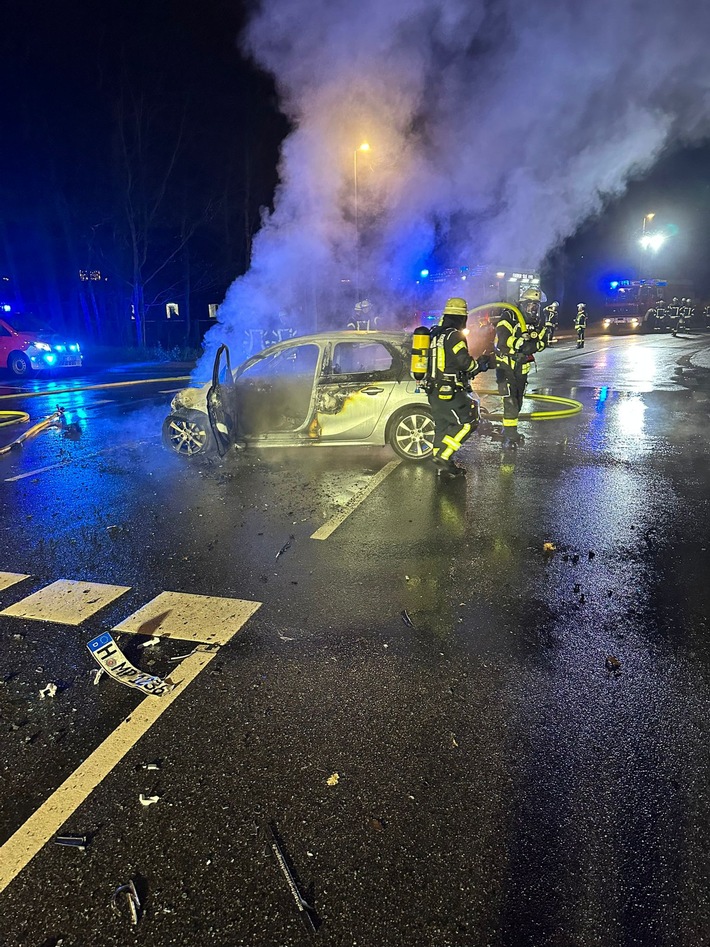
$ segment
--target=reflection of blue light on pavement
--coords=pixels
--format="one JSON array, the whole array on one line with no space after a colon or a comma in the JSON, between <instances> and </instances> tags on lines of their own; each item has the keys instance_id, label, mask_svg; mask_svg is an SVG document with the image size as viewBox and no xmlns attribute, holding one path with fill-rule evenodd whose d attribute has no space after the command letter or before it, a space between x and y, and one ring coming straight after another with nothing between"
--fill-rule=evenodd
<instances>
[{"instance_id":1,"label":"reflection of blue light on pavement","mask_svg":"<svg viewBox=\"0 0 710 947\"><path fill-rule=\"evenodd\" d=\"M603 402L607 400L608 394L608 386L603 386L599 392L598 401Z\"/></svg>"}]
</instances>

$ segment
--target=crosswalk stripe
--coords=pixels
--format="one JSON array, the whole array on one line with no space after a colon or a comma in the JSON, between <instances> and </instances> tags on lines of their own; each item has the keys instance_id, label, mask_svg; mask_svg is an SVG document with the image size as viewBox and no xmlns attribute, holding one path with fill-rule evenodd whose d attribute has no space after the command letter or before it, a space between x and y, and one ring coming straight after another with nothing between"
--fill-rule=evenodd
<instances>
[{"instance_id":1,"label":"crosswalk stripe","mask_svg":"<svg viewBox=\"0 0 710 947\"><path fill-rule=\"evenodd\" d=\"M12 586L30 577L28 574L20 574L8 572L0 572L0 591Z\"/></svg>"},{"instance_id":2,"label":"crosswalk stripe","mask_svg":"<svg viewBox=\"0 0 710 947\"><path fill-rule=\"evenodd\" d=\"M173 638L208 644L222 645L232 637L235 632L259 607L259 603L240 599L164 591L113 628L114 631Z\"/></svg>"},{"instance_id":3,"label":"crosswalk stripe","mask_svg":"<svg viewBox=\"0 0 710 947\"><path fill-rule=\"evenodd\" d=\"M0 615L4 615L76 626L130 590L130 587L78 581L62 579L54 582L1 611Z\"/></svg>"}]
</instances>

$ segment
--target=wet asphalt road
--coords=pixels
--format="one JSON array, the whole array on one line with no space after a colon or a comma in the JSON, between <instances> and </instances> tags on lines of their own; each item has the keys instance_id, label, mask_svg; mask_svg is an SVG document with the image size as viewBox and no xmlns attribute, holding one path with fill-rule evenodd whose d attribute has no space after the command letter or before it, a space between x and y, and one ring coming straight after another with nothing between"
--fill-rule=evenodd
<instances>
[{"instance_id":1,"label":"wet asphalt road","mask_svg":"<svg viewBox=\"0 0 710 947\"><path fill-rule=\"evenodd\" d=\"M710 697L708 445L710 371L696 367L710 347L710 337L591 338L580 353L566 340L541 355L530 388L583 401L584 412L571 419L523 425L528 443L512 456L487 437L474 436L464 449L467 481L440 484L428 467L401 463L324 542L309 538L394 457L388 449L312 449L244 454L216 463L185 463L160 448L159 429L174 382L61 395L80 431L48 431L0 461L0 569L30 576L0 593L3 609L60 578L114 584L130 589L78 627L1 615L2 845L141 701L141 696L105 677L96 687L86 642L165 590L262 602L260 609L69 817L61 831L91 836L86 853L47 843L0 895L0 945L297 945L309 940L283 874L260 831L273 822L303 895L316 909L319 943L335 946L569 945L710 945L708 701ZM141 669L167 677L187 647L178 640L140 651L134 635L119 640ZM144 902L138 927L109 907L114 888L132 878ZM54 409L54 395L0 404L25 407L35 419ZM48 680L60 685L56 698L38 698ZM148 808L139 803L140 792L161 797ZM158 759L160 771L142 771L139 764Z\"/></svg>"}]
</instances>

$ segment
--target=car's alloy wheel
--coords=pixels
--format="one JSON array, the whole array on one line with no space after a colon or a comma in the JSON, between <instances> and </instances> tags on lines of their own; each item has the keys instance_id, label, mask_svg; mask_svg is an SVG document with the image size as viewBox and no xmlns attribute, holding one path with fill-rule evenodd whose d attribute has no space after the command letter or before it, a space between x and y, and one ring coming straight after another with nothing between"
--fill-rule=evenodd
<instances>
[{"instance_id":1,"label":"car's alloy wheel","mask_svg":"<svg viewBox=\"0 0 710 947\"><path fill-rule=\"evenodd\" d=\"M170 448L180 455L189 457L206 452L210 438L206 419L204 424L178 415L171 415L165 421L163 427L163 434L165 442Z\"/></svg>"},{"instance_id":2,"label":"car's alloy wheel","mask_svg":"<svg viewBox=\"0 0 710 947\"><path fill-rule=\"evenodd\" d=\"M393 426L390 437L390 444L400 457L410 460L423 460L432 454L435 429L432 417L427 413L420 411L413 411L399 417Z\"/></svg>"},{"instance_id":3,"label":"car's alloy wheel","mask_svg":"<svg viewBox=\"0 0 710 947\"><path fill-rule=\"evenodd\" d=\"M19 352L15 352L10 355L8 362L8 366L10 370L15 377L29 377L32 373L32 368L29 359L23 354Z\"/></svg>"}]
</instances>

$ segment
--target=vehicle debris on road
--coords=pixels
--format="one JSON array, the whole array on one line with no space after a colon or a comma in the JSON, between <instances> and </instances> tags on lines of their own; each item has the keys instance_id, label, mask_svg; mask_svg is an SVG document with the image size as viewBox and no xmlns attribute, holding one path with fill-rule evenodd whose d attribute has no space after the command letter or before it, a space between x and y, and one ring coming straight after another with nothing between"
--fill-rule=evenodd
<instances>
[{"instance_id":1,"label":"vehicle debris on road","mask_svg":"<svg viewBox=\"0 0 710 947\"><path fill-rule=\"evenodd\" d=\"M140 803L145 807L155 804L160 800L160 796L156 795L150 796L146 796L142 793L140 793L139 798Z\"/></svg>"},{"instance_id":2,"label":"vehicle debris on road","mask_svg":"<svg viewBox=\"0 0 710 947\"><path fill-rule=\"evenodd\" d=\"M282 555L290 548L295 537L294 535L290 535L289 539L281 548L277 553L275 558L276 560Z\"/></svg>"},{"instance_id":3,"label":"vehicle debris on road","mask_svg":"<svg viewBox=\"0 0 710 947\"><path fill-rule=\"evenodd\" d=\"M125 910L121 908L121 903L126 903L129 912L132 925L137 927L140 917L141 903L133 880L129 880L127 884L119 886L115 891L112 897L112 906L116 912L123 915Z\"/></svg>"},{"instance_id":4,"label":"vehicle debris on road","mask_svg":"<svg viewBox=\"0 0 710 947\"><path fill-rule=\"evenodd\" d=\"M84 852L90 843L89 837L82 835L77 835L68 834L55 836L54 843L60 846L76 848Z\"/></svg>"},{"instance_id":5,"label":"vehicle debris on road","mask_svg":"<svg viewBox=\"0 0 710 947\"><path fill-rule=\"evenodd\" d=\"M125 685L142 691L153 696L163 696L168 693L174 688L175 684L168 680L164 680L156 676L146 674L133 666L124 655L110 634L106 632L89 641L86 646L104 671L114 679Z\"/></svg>"},{"instance_id":6,"label":"vehicle debris on road","mask_svg":"<svg viewBox=\"0 0 710 947\"><path fill-rule=\"evenodd\" d=\"M53 698L57 695L58 688L56 684L50 682L43 688L39 692L40 699L44 699L46 697Z\"/></svg>"},{"instance_id":7,"label":"vehicle debris on road","mask_svg":"<svg viewBox=\"0 0 710 947\"><path fill-rule=\"evenodd\" d=\"M313 934L317 933L318 920L314 907L305 900L300 892L293 874L288 865L286 858L273 825L268 825L265 830L268 845L276 860L287 882L289 889L296 904L302 921L309 933Z\"/></svg>"},{"instance_id":8,"label":"vehicle debris on road","mask_svg":"<svg viewBox=\"0 0 710 947\"><path fill-rule=\"evenodd\" d=\"M328 786L334 786L338 784L340 777L339 772L334 772L326 781Z\"/></svg>"},{"instance_id":9,"label":"vehicle debris on road","mask_svg":"<svg viewBox=\"0 0 710 947\"><path fill-rule=\"evenodd\" d=\"M605 659L605 668L610 676L618 677L621 672L621 663L619 659L611 655L607 655Z\"/></svg>"},{"instance_id":10,"label":"vehicle debris on road","mask_svg":"<svg viewBox=\"0 0 710 947\"><path fill-rule=\"evenodd\" d=\"M400 613L403 620L405 624L409 627L413 629L415 628L414 624L409 614L406 609L403 609L401 613Z\"/></svg>"}]
</instances>

